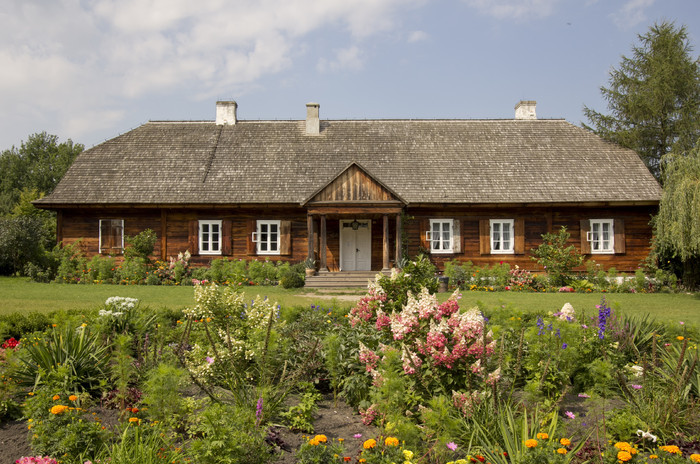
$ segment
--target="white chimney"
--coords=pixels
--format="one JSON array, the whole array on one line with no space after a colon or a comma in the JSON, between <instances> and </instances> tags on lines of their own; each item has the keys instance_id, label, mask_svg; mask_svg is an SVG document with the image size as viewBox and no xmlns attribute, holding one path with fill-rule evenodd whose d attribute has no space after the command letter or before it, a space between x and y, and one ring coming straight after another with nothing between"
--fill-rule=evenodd
<instances>
[{"instance_id":1,"label":"white chimney","mask_svg":"<svg viewBox=\"0 0 700 464\"><path fill-rule=\"evenodd\" d=\"M515 120L533 120L537 119L536 112L536 101L529 101L521 100L515 107Z\"/></svg>"},{"instance_id":2,"label":"white chimney","mask_svg":"<svg viewBox=\"0 0 700 464\"><path fill-rule=\"evenodd\" d=\"M237 122L237 103L234 101L216 101L216 125L235 125Z\"/></svg>"},{"instance_id":3,"label":"white chimney","mask_svg":"<svg viewBox=\"0 0 700 464\"><path fill-rule=\"evenodd\" d=\"M307 103L306 106L307 110L306 125L306 135L320 135L320 128L319 111L320 105L317 103Z\"/></svg>"}]
</instances>

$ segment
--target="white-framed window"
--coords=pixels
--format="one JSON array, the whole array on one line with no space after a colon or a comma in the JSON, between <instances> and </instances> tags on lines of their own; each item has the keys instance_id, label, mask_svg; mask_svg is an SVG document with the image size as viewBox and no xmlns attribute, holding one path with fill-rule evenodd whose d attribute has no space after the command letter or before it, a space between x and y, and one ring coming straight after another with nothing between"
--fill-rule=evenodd
<instances>
[{"instance_id":1,"label":"white-framed window","mask_svg":"<svg viewBox=\"0 0 700 464\"><path fill-rule=\"evenodd\" d=\"M430 229L426 233L426 239L430 245L430 252L435 254L444 253L453 253L454 219L430 219Z\"/></svg>"},{"instance_id":2,"label":"white-framed window","mask_svg":"<svg viewBox=\"0 0 700 464\"><path fill-rule=\"evenodd\" d=\"M590 231L587 232L587 239L590 243L591 254L610 254L614 253L614 219L590 219Z\"/></svg>"},{"instance_id":3,"label":"white-framed window","mask_svg":"<svg viewBox=\"0 0 700 464\"><path fill-rule=\"evenodd\" d=\"M222 235L222 220L199 220L199 255L221 255Z\"/></svg>"},{"instance_id":4,"label":"white-framed window","mask_svg":"<svg viewBox=\"0 0 700 464\"><path fill-rule=\"evenodd\" d=\"M274 255L280 255L280 220L257 220L257 230L253 235L253 240L257 245L257 254Z\"/></svg>"},{"instance_id":5,"label":"white-framed window","mask_svg":"<svg viewBox=\"0 0 700 464\"><path fill-rule=\"evenodd\" d=\"M490 219L490 248L492 254L514 254L514 219Z\"/></svg>"},{"instance_id":6,"label":"white-framed window","mask_svg":"<svg viewBox=\"0 0 700 464\"><path fill-rule=\"evenodd\" d=\"M113 255L122 254L124 249L124 219L99 219L99 252L103 254L108 254Z\"/></svg>"}]
</instances>

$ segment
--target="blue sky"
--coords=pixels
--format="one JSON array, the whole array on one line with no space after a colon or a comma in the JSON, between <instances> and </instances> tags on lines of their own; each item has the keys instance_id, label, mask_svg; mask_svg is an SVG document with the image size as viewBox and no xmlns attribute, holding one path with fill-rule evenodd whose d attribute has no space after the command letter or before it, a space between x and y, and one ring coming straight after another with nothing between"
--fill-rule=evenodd
<instances>
[{"instance_id":1,"label":"blue sky","mask_svg":"<svg viewBox=\"0 0 700 464\"><path fill-rule=\"evenodd\" d=\"M638 43L636 34L645 33L654 22L668 20L686 26L697 57L700 51L700 0L131 0L4 0L0 12L0 150L18 145L32 133L44 131L91 146L152 120L214 120L216 100L237 100L239 119L304 119L306 102L320 102L321 119L412 118L512 118L518 100L536 100L538 118L564 118L577 125L583 121L582 105L607 111L598 88L607 84L609 70Z\"/></svg>"}]
</instances>

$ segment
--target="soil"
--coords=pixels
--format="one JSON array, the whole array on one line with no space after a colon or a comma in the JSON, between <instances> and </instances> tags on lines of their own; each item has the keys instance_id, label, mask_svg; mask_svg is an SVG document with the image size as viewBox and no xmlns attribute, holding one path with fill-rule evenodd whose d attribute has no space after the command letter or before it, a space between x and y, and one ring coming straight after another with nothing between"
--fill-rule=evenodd
<instances>
[{"instance_id":1,"label":"soil","mask_svg":"<svg viewBox=\"0 0 700 464\"><path fill-rule=\"evenodd\" d=\"M360 414L341 400L334 402L331 394L326 394L318 404L318 410L314 421L315 433L326 435L330 439L343 437L348 456L356 457L360 453L363 440L376 436L379 432L375 427L363 425ZM14 464L16 460L23 456L32 456L33 454L29 445L26 421L8 421L0 425L0 464ZM293 432L283 427L274 427L273 432L278 438L280 455L275 462L279 464L291 464L295 463L294 452L303 443L308 433ZM116 412L112 410L104 410L97 413L102 418L108 417L107 422L116 422ZM363 438L353 438L357 434L361 434Z\"/></svg>"}]
</instances>

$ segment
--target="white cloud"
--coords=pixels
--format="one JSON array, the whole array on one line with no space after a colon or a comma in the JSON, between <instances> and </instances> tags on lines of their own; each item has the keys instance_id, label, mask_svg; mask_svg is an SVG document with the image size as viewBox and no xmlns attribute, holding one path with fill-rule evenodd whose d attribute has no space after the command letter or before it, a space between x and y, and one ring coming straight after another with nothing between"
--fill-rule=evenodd
<instances>
[{"instance_id":1,"label":"white cloud","mask_svg":"<svg viewBox=\"0 0 700 464\"><path fill-rule=\"evenodd\" d=\"M165 95L188 88L188 98L202 98L244 91L262 77L284 71L305 48L304 42L310 34L330 30L347 34L354 45L337 51L334 59L325 65L327 69L360 69L363 65L361 46L371 43L368 37L397 28L400 13L429 0L327 0L312 2L305 0L204 0L197 2L188 0L6 0L0 10L0 88L0 101L4 109L0 121L0 137L15 137L18 126L61 131L77 140L98 126L113 124L135 100L146 96Z\"/></svg>"},{"instance_id":2,"label":"white cloud","mask_svg":"<svg viewBox=\"0 0 700 464\"><path fill-rule=\"evenodd\" d=\"M478 10L482 13L500 19L513 19L520 20L532 18L541 18L551 15L556 5L561 0L463 0L467 5Z\"/></svg>"},{"instance_id":3,"label":"white cloud","mask_svg":"<svg viewBox=\"0 0 700 464\"><path fill-rule=\"evenodd\" d=\"M407 41L410 43L414 43L426 40L429 38L429 35L425 32L421 30L417 30L410 33Z\"/></svg>"},{"instance_id":4,"label":"white cloud","mask_svg":"<svg viewBox=\"0 0 700 464\"><path fill-rule=\"evenodd\" d=\"M355 71L362 69L363 65L360 49L356 46L352 46L348 48L336 50L336 55L335 60L329 61L324 58L320 59L317 65L317 69L321 72L348 70Z\"/></svg>"},{"instance_id":5,"label":"white cloud","mask_svg":"<svg viewBox=\"0 0 700 464\"><path fill-rule=\"evenodd\" d=\"M628 0L619 11L611 15L615 23L621 28L626 29L631 28L642 22L646 21L647 18L645 14L645 10L653 5L655 0Z\"/></svg>"}]
</instances>

